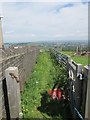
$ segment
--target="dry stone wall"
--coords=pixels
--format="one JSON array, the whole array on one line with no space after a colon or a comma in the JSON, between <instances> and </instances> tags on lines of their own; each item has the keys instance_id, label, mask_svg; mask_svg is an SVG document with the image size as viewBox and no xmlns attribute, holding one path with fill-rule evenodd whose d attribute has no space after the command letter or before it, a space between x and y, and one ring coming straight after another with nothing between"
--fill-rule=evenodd
<instances>
[{"instance_id":1,"label":"dry stone wall","mask_svg":"<svg viewBox=\"0 0 90 120\"><path fill-rule=\"evenodd\" d=\"M26 81L30 75L31 72L35 63L37 56L39 52L39 48L33 47L29 48L25 47L27 48L10 49L9 48L7 49L0 50L0 119L8 117L9 119L9 115L8 111L9 113L8 102L7 95L6 91L7 91L5 79L5 70L9 67L18 67L20 82L20 90L23 91L24 89L24 85Z\"/></svg>"}]
</instances>

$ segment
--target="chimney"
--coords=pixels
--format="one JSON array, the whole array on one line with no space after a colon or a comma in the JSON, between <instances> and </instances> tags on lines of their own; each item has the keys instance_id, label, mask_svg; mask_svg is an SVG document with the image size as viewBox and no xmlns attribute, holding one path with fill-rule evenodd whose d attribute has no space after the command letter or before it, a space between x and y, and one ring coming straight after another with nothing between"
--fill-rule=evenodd
<instances>
[{"instance_id":1,"label":"chimney","mask_svg":"<svg viewBox=\"0 0 90 120\"><path fill-rule=\"evenodd\" d=\"M1 24L1 19L4 17L0 16L0 49L3 49L4 48L3 37Z\"/></svg>"}]
</instances>

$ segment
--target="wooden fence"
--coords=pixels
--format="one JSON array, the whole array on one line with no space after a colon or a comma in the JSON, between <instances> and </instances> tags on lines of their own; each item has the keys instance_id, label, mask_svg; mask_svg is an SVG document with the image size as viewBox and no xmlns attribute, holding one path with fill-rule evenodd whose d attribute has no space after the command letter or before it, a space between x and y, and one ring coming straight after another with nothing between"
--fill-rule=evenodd
<instances>
[{"instance_id":1,"label":"wooden fence","mask_svg":"<svg viewBox=\"0 0 90 120\"><path fill-rule=\"evenodd\" d=\"M54 54L58 61L59 62L67 69L68 73L68 80L67 78L68 86L68 92L70 100L70 103L72 114L74 117L74 118L84 120L84 119L88 120L86 119L90 120L90 108L89 101L90 97L89 99L90 95L90 76L89 78L90 72L90 67L89 65L85 66L84 65L84 69L82 69L82 64L78 64L73 61L70 56L61 54L60 52L55 50L56 49L50 49L51 53Z\"/></svg>"}]
</instances>

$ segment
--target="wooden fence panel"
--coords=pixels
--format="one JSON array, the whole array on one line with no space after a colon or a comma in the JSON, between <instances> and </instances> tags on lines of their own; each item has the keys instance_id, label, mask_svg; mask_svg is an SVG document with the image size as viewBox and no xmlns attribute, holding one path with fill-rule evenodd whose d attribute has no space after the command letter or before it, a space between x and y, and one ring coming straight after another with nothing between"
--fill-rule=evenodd
<instances>
[{"instance_id":1,"label":"wooden fence panel","mask_svg":"<svg viewBox=\"0 0 90 120\"><path fill-rule=\"evenodd\" d=\"M82 104L83 108L82 111L84 115L85 113L85 119L88 120L86 119L90 120L90 103L89 105L90 97L90 66L85 66L84 69L85 79L83 85L83 94L84 98L83 96L83 101Z\"/></svg>"},{"instance_id":2,"label":"wooden fence panel","mask_svg":"<svg viewBox=\"0 0 90 120\"><path fill-rule=\"evenodd\" d=\"M53 54L58 58L60 62L67 70L69 74L68 84L69 82L68 88L69 86L70 91L68 91L71 103L71 109L72 113L74 116L74 118L78 118L77 115L83 119L83 117L88 118L88 120L90 119L90 106L88 102L89 102L90 98L90 66L87 66L87 70L85 66L84 68L84 70L83 72L82 65L83 64L78 64L73 61L70 56L64 55L59 52L55 51L55 49L51 50L50 50L52 54ZM76 108L74 109L73 101L74 101ZM70 89L70 87L71 87L73 88ZM57 54L58 52L58 56Z\"/></svg>"}]
</instances>

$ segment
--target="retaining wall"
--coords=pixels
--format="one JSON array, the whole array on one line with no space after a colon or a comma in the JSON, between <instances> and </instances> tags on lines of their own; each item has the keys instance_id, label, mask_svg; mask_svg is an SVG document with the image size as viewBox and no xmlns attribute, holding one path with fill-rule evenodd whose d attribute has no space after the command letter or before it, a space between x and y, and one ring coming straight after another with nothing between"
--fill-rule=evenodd
<instances>
[{"instance_id":1,"label":"retaining wall","mask_svg":"<svg viewBox=\"0 0 90 120\"><path fill-rule=\"evenodd\" d=\"M6 90L6 85L5 70L9 67L18 67L20 82L20 90L23 91L24 89L24 85L26 81L30 75L31 72L35 63L37 56L39 52L39 49L35 47L27 48L28 47L24 48L12 49L7 48L9 49L0 49L0 119L8 117L7 116L6 108L5 108L6 106L8 110L8 106L4 104L8 103L7 102L8 98L5 96L7 96L6 94L7 88Z\"/></svg>"}]
</instances>

